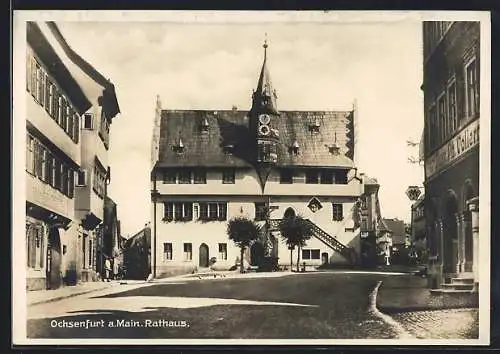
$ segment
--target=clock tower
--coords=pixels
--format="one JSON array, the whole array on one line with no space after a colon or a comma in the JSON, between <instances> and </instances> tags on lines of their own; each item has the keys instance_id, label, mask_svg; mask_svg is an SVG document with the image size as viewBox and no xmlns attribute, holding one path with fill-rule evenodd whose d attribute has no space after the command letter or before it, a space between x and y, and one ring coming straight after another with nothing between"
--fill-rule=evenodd
<instances>
[{"instance_id":1,"label":"clock tower","mask_svg":"<svg viewBox=\"0 0 500 354\"><path fill-rule=\"evenodd\" d=\"M267 180L267 176L273 164L277 163L278 159L277 150L277 145L279 138L279 133L276 127L276 120L279 119L279 113L277 109L276 101L277 97L276 92L272 87L271 79L267 65L267 51L268 45L266 40L263 45L264 51L264 59L256 90L253 92L252 101L252 107L249 113L250 119L250 128L255 138L255 159L256 167L260 170L259 174L263 183Z\"/></svg>"}]
</instances>

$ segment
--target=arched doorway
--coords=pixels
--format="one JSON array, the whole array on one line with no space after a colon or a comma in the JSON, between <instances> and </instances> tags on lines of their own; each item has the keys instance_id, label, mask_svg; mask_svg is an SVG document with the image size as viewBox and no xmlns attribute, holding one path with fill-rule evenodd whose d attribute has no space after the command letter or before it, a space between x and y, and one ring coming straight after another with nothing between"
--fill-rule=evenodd
<instances>
[{"instance_id":1,"label":"arched doorway","mask_svg":"<svg viewBox=\"0 0 500 354\"><path fill-rule=\"evenodd\" d=\"M46 280L48 289L56 289L60 287L62 282L61 273L61 260L62 262L61 245L59 231L57 227L50 227L48 235L47 251L46 266Z\"/></svg>"},{"instance_id":2,"label":"arched doorway","mask_svg":"<svg viewBox=\"0 0 500 354\"><path fill-rule=\"evenodd\" d=\"M250 264L253 266L257 266L261 265L265 255L265 250L263 245L259 242L256 242L251 246L250 251Z\"/></svg>"},{"instance_id":3,"label":"arched doorway","mask_svg":"<svg viewBox=\"0 0 500 354\"><path fill-rule=\"evenodd\" d=\"M444 204L443 227L443 246L444 273L456 273L458 260L458 240L457 217L458 205L456 196L453 191L449 191Z\"/></svg>"},{"instance_id":4,"label":"arched doorway","mask_svg":"<svg viewBox=\"0 0 500 354\"><path fill-rule=\"evenodd\" d=\"M321 255L322 266L323 265L329 264L328 263L328 261L329 257L327 252L323 252Z\"/></svg>"},{"instance_id":5,"label":"arched doorway","mask_svg":"<svg viewBox=\"0 0 500 354\"><path fill-rule=\"evenodd\" d=\"M203 268L207 268L209 265L209 250L208 246L204 243L200 245L199 250L199 267Z\"/></svg>"},{"instance_id":6,"label":"arched doorway","mask_svg":"<svg viewBox=\"0 0 500 354\"><path fill-rule=\"evenodd\" d=\"M464 254L465 258L464 271L467 272L472 272L473 256L473 241L471 219L471 213L468 209L467 202L475 196L474 188L473 188L472 184L469 179L464 186L463 195L463 201L462 205L463 211L463 220L464 224L463 228L464 234Z\"/></svg>"},{"instance_id":7,"label":"arched doorway","mask_svg":"<svg viewBox=\"0 0 500 354\"><path fill-rule=\"evenodd\" d=\"M284 218L293 218L297 215L296 214L293 208L290 207L286 209L284 213Z\"/></svg>"}]
</instances>

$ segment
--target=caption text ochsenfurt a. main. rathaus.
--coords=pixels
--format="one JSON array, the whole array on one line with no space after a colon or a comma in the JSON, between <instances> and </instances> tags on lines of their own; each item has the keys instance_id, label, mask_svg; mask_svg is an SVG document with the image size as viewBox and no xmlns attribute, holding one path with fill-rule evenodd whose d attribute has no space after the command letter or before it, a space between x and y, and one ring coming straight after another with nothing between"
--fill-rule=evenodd
<instances>
[{"instance_id":1,"label":"caption text ochsenfurt a. main. rathaus.","mask_svg":"<svg viewBox=\"0 0 500 354\"><path fill-rule=\"evenodd\" d=\"M139 320L116 319L112 320L82 320L78 321L61 319L59 320L54 319L50 321L50 326L53 328L78 328L82 329L99 328L166 328L186 328L190 327L189 321L179 320L173 320L157 319L155 320L147 319L139 321Z\"/></svg>"}]
</instances>

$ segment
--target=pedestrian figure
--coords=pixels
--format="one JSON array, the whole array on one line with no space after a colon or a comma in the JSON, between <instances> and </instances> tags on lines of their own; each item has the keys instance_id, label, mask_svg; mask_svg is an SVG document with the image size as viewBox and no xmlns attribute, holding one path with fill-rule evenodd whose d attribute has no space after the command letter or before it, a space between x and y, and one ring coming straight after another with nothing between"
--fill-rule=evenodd
<instances>
[{"instance_id":1,"label":"pedestrian figure","mask_svg":"<svg viewBox=\"0 0 500 354\"><path fill-rule=\"evenodd\" d=\"M118 278L119 268L117 259L114 259L113 262L113 279L117 280Z\"/></svg>"},{"instance_id":2,"label":"pedestrian figure","mask_svg":"<svg viewBox=\"0 0 500 354\"><path fill-rule=\"evenodd\" d=\"M108 283L110 281L111 267L111 263L109 259L110 258L106 258L105 263L105 278Z\"/></svg>"}]
</instances>

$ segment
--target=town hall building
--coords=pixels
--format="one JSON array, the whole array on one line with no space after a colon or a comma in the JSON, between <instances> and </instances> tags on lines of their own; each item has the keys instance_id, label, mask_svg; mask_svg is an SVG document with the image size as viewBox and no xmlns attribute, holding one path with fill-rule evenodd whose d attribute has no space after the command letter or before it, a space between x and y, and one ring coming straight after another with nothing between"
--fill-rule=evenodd
<instances>
[{"instance_id":1,"label":"town hall building","mask_svg":"<svg viewBox=\"0 0 500 354\"><path fill-rule=\"evenodd\" d=\"M214 262L213 269L228 269L240 262L240 250L227 236L227 222L234 217L245 217L267 226L262 228L262 235L245 252L244 261L256 267L264 255L278 257L278 264L283 267L290 265L290 253L278 231L279 219L301 215L313 227L314 235L300 251L301 265L318 266L328 263L358 263L360 258L360 226L356 217L358 201L364 190L363 179L356 171L354 142L357 111L355 107L347 111L287 111L278 109L277 94L272 85L267 63L267 43L264 43L264 61L252 97L250 110L164 110L158 96L152 145L151 200L152 261L153 275L159 277L202 270ZM294 249L292 258L295 263L298 255Z\"/></svg>"}]
</instances>

